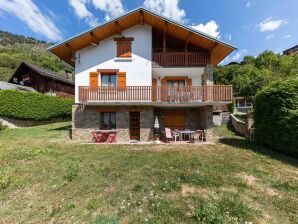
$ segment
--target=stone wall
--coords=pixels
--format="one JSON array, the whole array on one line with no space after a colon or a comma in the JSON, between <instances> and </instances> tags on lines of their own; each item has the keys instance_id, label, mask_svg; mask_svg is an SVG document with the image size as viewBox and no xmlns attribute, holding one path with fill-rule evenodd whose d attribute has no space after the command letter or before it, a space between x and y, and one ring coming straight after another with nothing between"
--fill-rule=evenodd
<instances>
[{"instance_id":1,"label":"stone wall","mask_svg":"<svg viewBox=\"0 0 298 224\"><path fill-rule=\"evenodd\" d=\"M232 114L231 115L231 122L234 128L237 133L243 136L248 137L249 134L247 126L245 122L240 120Z\"/></svg>"},{"instance_id":2,"label":"stone wall","mask_svg":"<svg viewBox=\"0 0 298 224\"><path fill-rule=\"evenodd\" d=\"M152 107L148 107L141 110L140 115L140 140L143 141L152 141L153 139L153 134L154 116L154 111Z\"/></svg>"},{"instance_id":3,"label":"stone wall","mask_svg":"<svg viewBox=\"0 0 298 224\"><path fill-rule=\"evenodd\" d=\"M153 139L153 126L154 122L153 109L152 107L118 107L115 109L116 113L116 126L118 133L117 142L128 142L130 138L129 127L130 127L129 116L129 111L140 111L140 141L149 141ZM73 105L72 111L73 117L72 122L73 126L72 131L72 140L82 142L91 142L93 138L92 133L91 135L92 130L100 128L100 116L99 112L101 109L101 107L91 106L86 106L83 111L76 105Z\"/></svg>"},{"instance_id":4,"label":"stone wall","mask_svg":"<svg viewBox=\"0 0 298 224\"><path fill-rule=\"evenodd\" d=\"M15 118L0 117L0 123L1 123L9 128L16 128L31 127L35 126L42 125L50 124L60 122L70 121L70 118L64 119L60 118L50 119L52 120L41 121L25 120L13 119Z\"/></svg>"}]
</instances>

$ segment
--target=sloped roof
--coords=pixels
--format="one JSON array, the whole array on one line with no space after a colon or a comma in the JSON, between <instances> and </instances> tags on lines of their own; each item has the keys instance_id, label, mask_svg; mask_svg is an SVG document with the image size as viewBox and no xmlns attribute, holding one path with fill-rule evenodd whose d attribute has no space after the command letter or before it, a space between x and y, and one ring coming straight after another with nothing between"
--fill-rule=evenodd
<instances>
[{"instance_id":1,"label":"sloped roof","mask_svg":"<svg viewBox=\"0 0 298 224\"><path fill-rule=\"evenodd\" d=\"M64 78L53 72L45 69L36 65L25 62L21 62L21 63L9 80L10 83L13 83L13 77L17 76L22 73L26 71L28 68L34 71L40 75L54 80L57 80L63 83L74 85L74 81Z\"/></svg>"},{"instance_id":2,"label":"sloped roof","mask_svg":"<svg viewBox=\"0 0 298 224\"><path fill-rule=\"evenodd\" d=\"M102 24L95 28L86 31L48 48L50 51L69 64L74 66L74 63L71 59L74 52L88 46L92 43L99 42L122 31L135 25L145 23L163 32L166 23L167 25L167 33L174 36L187 40L191 43L209 50L212 54L211 62L214 66L219 63L236 48L233 46L217 39L209 35L174 21L166 17L162 16L142 7L140 7L129 12L113 20Z\"/></svg>"},{"instance_id":3,"label":"sloped roof","mask_svg":"<svg viewBox=\"0 0 298 224\"><path fill-rule=\"evenodd\" d=\"M16 84L0 81L0 90L18 90L22 91L37 92L36 90L31 87L24 86Z\"/></svg>"}]
</instances>

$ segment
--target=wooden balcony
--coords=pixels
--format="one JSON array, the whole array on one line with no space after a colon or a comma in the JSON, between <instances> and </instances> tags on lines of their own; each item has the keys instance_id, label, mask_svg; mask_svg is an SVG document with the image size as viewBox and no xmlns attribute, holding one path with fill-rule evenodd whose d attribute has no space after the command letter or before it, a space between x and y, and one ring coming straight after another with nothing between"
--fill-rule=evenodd
<instances>
[{"instance_id":1,"label":"wooden balcony","mask_svg":"<svg viewBox=\"0 0 298 224\"><path fill-rule=\"evenodd\" d=\"M210 63L210 59L209 55L205 53L195 52L153 52L152 54L152 58L153 64L156 64L160 66L204 66Z\"/></svg>"},{"instance_id":2,"label":"wooden balcony","mask_svg":"<svg viewBox=\"0 0 298 224\"><path fill-rule=\"evenodd\" d=\"M175 104L186 104L190 103L211 102L217 102L228 103L232 101L232 86L228 85L214 85L212 86L202 86L180 87L163 87L141 86L113 87L102 86L97 88L91 88L87 86L79 86L79 102L84 103L139 103L158 104L162 103Z\"/></svg>"}]
</instances>

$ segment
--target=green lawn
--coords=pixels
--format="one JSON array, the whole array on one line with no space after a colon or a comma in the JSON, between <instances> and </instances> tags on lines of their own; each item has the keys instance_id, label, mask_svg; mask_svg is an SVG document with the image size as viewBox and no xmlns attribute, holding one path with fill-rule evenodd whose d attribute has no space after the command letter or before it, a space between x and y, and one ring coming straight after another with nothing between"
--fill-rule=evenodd
<instances>
[{"instance_id":1,"label":"green lawn","mask_svg":"<svg viewBox=\"0 0 298 224\"><path fill-rule=\"evenodd\" d=\"M217 127L214 132L220 137L218 144L202 145L103 145L72 144L69 139L70 122L30 128L0 131L0 223L242 223L246 222L261 223L298 223L298 160L259 148L247 142L241 137L235 135L225 127Z\"/></svg>"}]
</instances>

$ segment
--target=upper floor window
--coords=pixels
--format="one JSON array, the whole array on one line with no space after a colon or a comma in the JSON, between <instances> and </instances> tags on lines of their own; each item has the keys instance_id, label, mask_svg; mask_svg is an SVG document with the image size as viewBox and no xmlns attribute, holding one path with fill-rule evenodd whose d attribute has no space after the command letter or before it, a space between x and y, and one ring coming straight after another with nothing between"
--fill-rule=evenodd
<instances>
[{"instance_id":1,"label":"upper floor window","mask_svg":"<svg viewBox=\"0 0 298 224\"><path fill-rule=\"evenodd\" d=\"M117 84L117 78L116 74L102 74L102 86L116 86Z\"/></svg>"},{"instance_id":2,"label":"upper floor window","mask_svg":"<svg viewBox=\"0 0 298 224\"><path fill-rule=\"evenodd\" d=\"M131 58L132 56L131 50L132 42L135 39L133 38L128 38L122 37L120 38L114 38L114 39L117 43L117 57L122 58Z\"/></svg>"}]
</instances>

